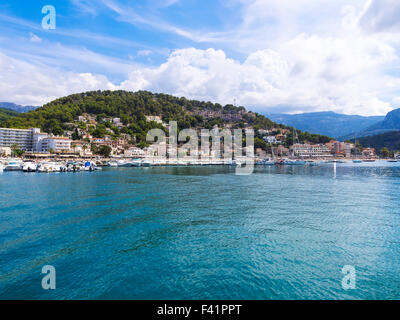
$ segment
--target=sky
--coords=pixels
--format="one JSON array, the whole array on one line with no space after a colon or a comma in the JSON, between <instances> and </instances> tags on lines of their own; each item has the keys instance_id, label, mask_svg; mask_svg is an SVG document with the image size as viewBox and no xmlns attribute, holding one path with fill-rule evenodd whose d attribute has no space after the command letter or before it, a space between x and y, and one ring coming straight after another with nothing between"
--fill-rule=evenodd
<instances>
[{"instance_id":1,"label":"sky","mask_svg":"<svg viewBox=\"0 0 400 320\"><path fill-rule=\"evenodd\" d=\"M11 0L3 0L0 4L0 100L25 105L40 105L69 94L93 90L146 90L225 104L235 103L261 113L293 113L327 111L349 114L382 115L400 106L400 0L164 0ZM46 5L54 6L56 12L55 29L43 29L42 22L48 13L41 10Z\"/></svg>"}]
</instances>

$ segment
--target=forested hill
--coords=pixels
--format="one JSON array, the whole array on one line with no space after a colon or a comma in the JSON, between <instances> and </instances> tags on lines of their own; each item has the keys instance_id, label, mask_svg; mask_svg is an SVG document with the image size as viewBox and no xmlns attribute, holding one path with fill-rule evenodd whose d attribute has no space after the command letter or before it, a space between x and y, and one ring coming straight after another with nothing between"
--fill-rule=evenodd
<instances>
[{"instance_id":1,"label":"forested hill","mask_svg":"<svg viewBox=\"0 0 400 320\"><path fill-rule=\"evenodd\" d=\"M4 108L0 108L0 122L5 121L11 119L11 118L19 115L19 112L14 111L9 109Z\"/></svg>"},{"instance_id":2,"label":"forested hill","mask_svg":"<svg viewBox=\"0 0 400 320\"><path fill-rule=\"evenodd\" d=\"M363 137L358 139L359 143L364 147L370 147L375 148L378 152L385 147L389 149L387 150L394 151L399 151L400 149L400 131L391 131L393 132L388 132L383 134L372 136Z\"/></svg>"},{"instance_id":3,"label":"forested hill","mask_svg":"<svg viewBox=\"0 0 400 320\"><path fill-rule=\"evenodd\" d=\"M0 124L7 127L22 128L38 127L46 132L61 135L78 116L84 113L95 115L99 118L114 117L120 118L125 127L124 133L134 134L141 141L149 129L161 126L153 122L146 121L146 116L151 115L161 116L163 121L176 120L179 128L211 128L215 125L223 126L228 123L233 128L242 128L250 126L256 129L287 128L286 126L277 124L262 115L248 111L243 107L236 107L232 105L223 106L217 103L196 101L164 94L157 94L146 91L131 92L123 91L90 91L57 99L35 110L21 114ZM320 138L325 141L328 137L312 135L314 142L320 142Z\"/></svg>"}]
</instances>

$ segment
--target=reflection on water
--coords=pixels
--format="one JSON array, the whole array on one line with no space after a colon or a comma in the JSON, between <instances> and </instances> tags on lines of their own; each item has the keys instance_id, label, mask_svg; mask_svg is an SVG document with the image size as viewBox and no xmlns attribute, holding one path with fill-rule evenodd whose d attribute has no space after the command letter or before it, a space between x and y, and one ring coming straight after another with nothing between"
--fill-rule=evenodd
<instances>
[{"instance_id":1,"label":"reflection on water","mask_svg":"<svg viewBox=\"0 0 400 320\"><path fill-rule=\"evenodd\" d=\"M294 299L399 298L400 204L400 165L395 163L379 162L360 164L329 164L314 166L285 166L257 167L251 176L236 176L232 167L187 167L106 169L102 172L67 174L45 174L3 173L0 177L0 298L61 299L109 298L135 299ZM46 264L55 265L57 272L57 289L52 292L41 289L41 267ZM341 287L343 265L355 265L357 273L357 289L345 291Z\"/></svg>"}]
</instances>

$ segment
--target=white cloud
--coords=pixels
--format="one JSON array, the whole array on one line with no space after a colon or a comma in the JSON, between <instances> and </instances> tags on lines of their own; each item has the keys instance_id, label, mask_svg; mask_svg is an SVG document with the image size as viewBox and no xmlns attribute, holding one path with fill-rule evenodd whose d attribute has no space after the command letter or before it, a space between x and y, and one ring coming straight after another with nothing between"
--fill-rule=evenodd
<instances>
[{"instance_id":1,"label":"white cloud","mask_svg":"<svg viewBox=\"0 0 400 320\"><path fill-rule=\"evenodd\" d=\"M397 0L369 0L366 6L364 11L361 15L359 21L360 25L365 31L370 32L400 32L400 2Z\"/></svg>"},{"instance_id":2,"label":"white cloud","mask_svg":"<svg viewBox=\"0 0 400 320\"><path fill-rule=\"evenodd\" d=\"M14 69L11 82L4 78L6 62L0 66L0 98L25 104L46 102L56 97L75 92L109 88L135 90L143 89L223 103L232 103L234 99L242 105L254 110L268 112L305 112L331 110L349 114L384 114L397 106L400 84L397 20L392 17L391 10L396 13L399 6L393 1L386 0L363 2L356 0L339 0L325 3L323 7L320 0L282 0L278 2L271 0L230 0L242 3L242 20L234 30L211 32L202 35L185 31L161 20L145 18L123 7L115 0L101 0L122 20L144 25L200 42L204 41L219 49L200 50L191 47L172 51L165 62L155 67L145 66L101 55L85 49L45 43L48 49L43 49L44 44L29 49L29 53L10 54L6 49L0 59L13 59ZM156 51L145 48L129 55L133 57L155 55ZM229 52L242 52L242 59L231 60ZM113 85L107 76L118 74L118 83ZM55 72L49 68L39 68L40 65L60 66ZM35 75L30 78L28 70L34 70ZM75 70L73 73L60 70Z\"/></svg>"},{"instance_id":3,"label":"white cloud","mask_svg":"<svg viewBox=\"0 0 400 320\"><path fill-rule=\"evenodd\" d=\"M30 41L36 43L41 43L42 41L42 39L36 35L34 33L30 32Z\"/></svg>"},{"instance_id":4,"label":"white cloud","mask_svg":"<svg viewBox=\"0 0 400 320\"><path fill-rule=\"evenodd\" d=\"M394 83L400 85L399 79L387 76L379 77L379 66L397 58L390 47L382 46L378 43L349 43L354 40L325 39L303 35L283 45L280 52L267 49L254 52L242 63L228 58L222 50L198 50L193 48L177 50L171 54L167 62L155 68L140 68L131 73L129 79L120 84L122 89L133 90L145 89L198 99L216 101L222 103L232 103L234 98L241 104L260 111L270 110L279 111L303 111L332 110L345 113L374 114L383 114L390 110L390 104L380 98L383 89L391 90ZM352 48L352 56L344 54L351 44Z\"/></svg>"},{"instance_id":5,"label":"white cloud","mask_svg":"<svg viewBox=\"0 0 400 320\"><path fill-rule=\"evenodd\" d=\"M107 80L105 76L88 73L79 73L67 72L52 68L39 67L33 64L9 57L0 52L0 101L9 101L25 105L41 105L54 99L74 93L91 90L106 89L115 89L115 86Z\"/></svg>"}]
</instances>

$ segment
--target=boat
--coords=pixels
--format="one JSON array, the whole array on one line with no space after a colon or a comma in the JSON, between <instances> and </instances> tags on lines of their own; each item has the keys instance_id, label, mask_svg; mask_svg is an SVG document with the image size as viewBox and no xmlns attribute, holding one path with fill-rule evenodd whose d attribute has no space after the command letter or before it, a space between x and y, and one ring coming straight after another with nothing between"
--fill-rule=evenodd
<instances>
[{"instance_id":1,"label":"boat","mask_svg":"<svg viewBox=\"0 0 400 320\"><path fill-rule=\"evenodd\" d=\"M37 172L42 173L48 173L53 172L53 167L52 163L46 162L42 162L44 163L40 163L37 167Z\"/></svg>"},{"instance_id":2,"label":"boat","mask_svg":"<svg viewBox=\"0 0 400 320\"><path fill-rule=\"evenodd\" d=\"M365 159L364 162L376 162L376 160L374 159Z\"/></svg>"},{"instance_id":3,"label":"boat","mask_svg":"<svg viewBox=\"0 0 400 320\"><path fill-rule=\"evenodd\" d=\"M284 159L283 164L286 165L304 165L307 163L303 160L298 160L288 159Z\"/></svg>"},{"instance_id":4,"label":"boat","mask_svg":"<svg viewBox=\"0 0 400 320\"><path fill-rule=\"evenodd\" d=\"M125 160L118 160L117 162L117 166L120 167L131 167L133 166L132 162Z\"/></svg>"},{"instance_id":5,"label":"boat","mask_svg":"<svg viewBox=\"0 0 400 320\"><path fill-rule=\"evenodd\" d=\"M399 161L396 159L389 159L388 162L396 163Z\"/></svg>"},{"instance_id":6,"label":"boat","mask_svg":"<svg viewBox=\"0 0 400 320\"><path fill-rule=\"evenodd\" d=\"M241 167L241 162L237 161L238 160L233 160L231 165L234 167Z\"/></svg>"},{"instance_id":7,"label":"boat","mask_svg":"<svg viewBox=\"0 0 400 320\"><path fill-rule=\"evenodd\" d=\"M345 163L345 161L341 160L334 159L334 160L327 161L330 163Z\"/></svg>"},{"instance_id":8,"label":"boat","mask_svg":"<svg viewBox=\"0 0 400 320\"><path fill-rule=\"evenodd\" d=\"M311 160L307 161L306 160L306 164L308 164L310 166L317 166L318 164L318 162Z\"/></svg>"},{"instance_id":9,"label":"boat","mask_svg":"<svg viewBox=\"0 0 400 320\"><path fill-rule=\"evenodd\" d=\"M153 165L152 161L148 160L143 160L143 162L141 164L142 167L151 167Z\"/></svg>"},{"instance_id":10,"label":"boat","mask_svg":"<svg viewBox=\"0 0 400 320\"><path fill-rule=\"evenodd\" d=\"M23 169L21 169L25 172L36 172L37 168L37 166L35 162L28 161L30 162L25 162L23 165Z\"/></svg>"},{"instance_id":11,"label":"boat","mask_svg":"<svg viewBox=\"0 0 400 320\"><path fill-rule=\"evenodd\" d=\"M356 159L357 160L353 160L353 163L361 163L364 161L360 160Z\"/></svg>"},{"instance_id":12,"label":"boat","mask_svg":"<svg viewBox=\"0 0 400 320\"><path fill-rule=\"evenodd\" d=\"M112 160L108 162L107 165L109 167L118 167L118 162L114 160Z\"/></svg>"},{"instance_id":13,"label":"boat","mask_svg":"<svg viewBox=\"0 0 400 320\"><path fill-rule=\"evenodd\" d=\"M23 162L21 160L17 159L12 159L11 161L10 159L5 167L5 171L22 171L23 167Z\"/></svg>"},{"instance_id":14,"label":"boat","mask_svg":"<svg viewBox=\"0 0 400 320\"><path fill-rule=\"evenodd\" d=\"M265 158L267 159L263 159L259 161L259 165L267 166L274 165L275 165L275 161L270 159L271 158Z\"/></svg>"},{"instance_id":15,"label":"boat","mask_svg":"<svg viewBox=\"0 0 400 320\"><path fill-rule=\"evenodd\" d=\"M131 166L135 167L139 167L142 166L142 161L139 159L133 159L131 162Z\"/></svg>"},{"instance_id":16,"label":"boat","mask_svg":"<svg viewBox=\"0 0 400 320\"><path fill-rule=\"evenodd\" d=\"M0 163L0 172L1 174L4 170L4 167L2 163Z\"/></svg>"}]
</instances>

